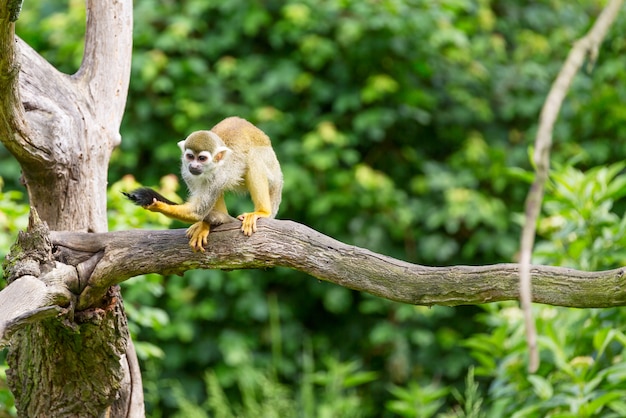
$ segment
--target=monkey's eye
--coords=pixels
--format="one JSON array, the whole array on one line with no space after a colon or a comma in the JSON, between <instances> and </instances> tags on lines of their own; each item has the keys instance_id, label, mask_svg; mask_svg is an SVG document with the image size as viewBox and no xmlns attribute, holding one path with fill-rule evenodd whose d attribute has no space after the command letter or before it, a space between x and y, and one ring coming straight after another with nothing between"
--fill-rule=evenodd
<instances>
[{"instance_id":1,"label":"monkey's eye","mask_svg":"<svg viewBox=\"0 0 626 418\"><path fill-rule=\"evenodd\" d=\"M199 157L198 155L198 161L202 163L206 162L208 159L208 157L204 155L200 155Z\"/></svg>"},{"instance_id":2,"label":"monkey's eye","mask_svg":"<svg viewBox=\"0 0 626 418\"><path fill-rule=\"evenodd\" d=\"M186 152L185 157L188 161L193 161L194 159L194 155L191 153L187 153Z\"/></svg>"}]
</instances>

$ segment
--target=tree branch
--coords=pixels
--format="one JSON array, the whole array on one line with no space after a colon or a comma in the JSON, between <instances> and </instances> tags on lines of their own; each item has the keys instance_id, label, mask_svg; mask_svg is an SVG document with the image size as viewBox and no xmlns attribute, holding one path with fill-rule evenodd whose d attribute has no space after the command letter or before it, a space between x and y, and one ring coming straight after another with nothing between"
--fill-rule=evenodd
<instances>
[{"instance_id":1,"label":"tree branch","mask_svg":"<svg viewBox=\"0 0 626 418\"><path fill-rule=\"evenodd\" d=\"M539 365L539 356L537 346L537 337L531 309L532 296L531 279L531 257L534 244L536 225L543 199L545 183L548 179L553 128L561 108L562 103L576 74L587 56L595 60L601 43L621 8L623 0L611 0L602 12L589 32L574 45L569 54L550 90L541 112L539 125L535 141L534 162L536 169L536 175L528 194L525 205L525 221L520 240L520 299L525 319L527 339L530 353L530 359L528 368L531 373L535 372Z\"/></svg>"},{"instance_id":2,"label":"tree branch","mask_svg":"<svg viewBox=\"0 0 626 418\"><path fill-rule=\"evenodd\" d=\"M0 2L0 51L3 51L0 55L0 95L1 99L0 104L0 141L13 153L20 150L20 144L23 140L23 135L27 128L24 108L21 103L18 86L18 77L20 66L17 56L15 42L15 21L17 17L16 10L21 4L6 0Z\"/></svg>"},{"instance_id":3,"label":"tree branch","mask_svg":"<svg viewBox=\"0 0 626 418\"><path fill-rule=\"evenodd\" d=\"M454 305L475 304L519 299L519 265L505 264L483 266L427 267L409 263L340 242L296 222L261 219L259 223L259 231L251 237L242 236L237 222L220 226L212 230L206 253L193 253L182 230L152 231L139 230L94 234L67 232L51 232L51 240L56 249L55 258L59 260L72 260L77 263L94 254L102 254L88 281L81 280L82 290L77 307L87 306L108 287L133 276L149 273L180 274L190 269L230 269L286 267L301 271L319 279L395 301L418 305ZM590 273L559 267L533 266L531 270L535 302L583 308L618 306L626 304L626 269Z\"/></svg>"},{"instance_id":4,"label":"tree branch","mask_svg":"<svg viewBox=\"0 0 626 418\"><path fill-rule=\"evenodd\" d=\"M111 7L110 3L97 0L86 0L87 19L85 41L85 50L80 68L74 78L85 85L89 92L86 96L93 99L94 115L105 117L99 122L113 132L117 132L121 123L125 106L130 78L130 73L132 49L132 35L133 25L131 1L119 1L116 7ZM119 145L121 138L118 134L110 145L113 147ZM111 73L111 68L117 70Z\"/></svg>"},{"instance_id":5,"label":"tree branch","mask_svg":"<svg viewBox=\"0 0 626 418\"><path fill-rule=\"evenodd\" d=\"M217 227L211 233L206 253L195 253L189 248L184 229L159 231L139 230L104 233L50 232L54 260L47 262L46 273L39 277L45 284L31 284L33 270L22 271L10 270L16 280L0 292L0 343L5 340L3 333L22 316L48 306L69 307L71 300L67 293L80 294L76 308L80 310L100 300L109 287L136 275L151 273L181 274L190 269L221 269L226 270L277 267L291 268L308 274L319 279L395 301L417 305L467 305L519 299L519 267L516 263L481 266L428 267L409 263L340 242L303 225L290 221L260 219L258 232L249 237L242 235L238 221ZM626 268L597 272L586 272L565 268L542 266L531 266L534 302L582 308L621 306L626 305ZM16 297L17 293L26 291L35 296ZM22 307L25 300L31 301Z\"/></svg>"},{"instance_id":6,"label":"tree branch","mask_svg":"<svg viewBox=\"0 0 626 418\"><path fill-rule=\"evenodd\" d=\"M73 77L59 72L35 51L14 35L14 23L0 25L0 87L0 97L7 98L0 103L0 140L20 163L30 202L53 229L68 229L88 231L106 231L106 168L112 151L121 141L119 129L123 114L129 81L132 46L132 0L120 0L113 3L88 0L87 7L86 43L84 59L79 71ZM6 0L0 0L0 20L5 23L7 16ZM85 190L91 193L90 199L84 199Z\"/></svg>"}]
</instances>

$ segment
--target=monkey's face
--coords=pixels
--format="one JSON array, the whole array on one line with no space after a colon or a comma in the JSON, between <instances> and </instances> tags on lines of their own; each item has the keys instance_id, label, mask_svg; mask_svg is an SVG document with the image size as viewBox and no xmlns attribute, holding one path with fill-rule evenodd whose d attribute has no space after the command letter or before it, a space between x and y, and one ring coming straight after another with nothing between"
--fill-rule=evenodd
<instances>
[{"instance_id":1,"label":"monkey's face","mask_svg":"<svg viewBox=\"0 0 626 418\"><path fill-rule=\"evenodd\" d=\"M186 171L193 176L200 176L213 173L218 166L222 164L231 150L225 146L220 138L215 133L208 131L199 131L193 133L185 140L178 143L183 153L182 159L183 171Z\"/></svg>"},{"instance_id":2,"label":"monkey's face","mask_svg":"<svg viewBox=\"0 0 626 418\"><path fill-rule=\"evenodd\" d=\"M207 151L202 151L198 152L191 149L185 149L182 159L183 170L188 171L191 175L200 177L203 175L208 175L214 173L217 168L223 163L225 158L230 150L225 147L220 147L213 152Z\"/></svg>"},{"instance_id":3,"label":"monkey's face","mask_svg":"<svg viewBox=\"0 0 626 418\"><path fill-rule=\"evenodd\" d=\"M187 149L184 154L184 160L187 166L188 171L194 175L199 175L203 174L209 165L212 158L211 154L207 151L203 151L197 154L191 150Z\"/></svg>"}]
</instances>

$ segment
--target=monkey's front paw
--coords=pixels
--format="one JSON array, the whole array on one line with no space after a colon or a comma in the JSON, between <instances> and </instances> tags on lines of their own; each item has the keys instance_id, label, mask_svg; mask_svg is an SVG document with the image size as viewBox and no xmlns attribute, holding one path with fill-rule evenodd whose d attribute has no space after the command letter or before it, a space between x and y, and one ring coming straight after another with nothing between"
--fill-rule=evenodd
<instances>
[{"instance_id":1,"label":"monkey's front paw","mask_svg":"<svg viewBox=\"0 0 626 418\"><path fill-rule=\"evenodd\" d=\"M195 223L188 228L186 232L186 236L190 239L189 244L191 248L195 251L205 252L204 246L206 246L208 242L208 238L210 231L210 226L208 223L201 221Z\"/></svg>"},{"instance_id":2,"label":"monkey's front paw","mask_svg":"<svg viewBox=\"0 0 626 418\"><path fill-rule=\"evenodd\" d=\"M246 213L242 214L237 217L242 223L241 231L247 236L251 236L255 232L257 231L257 219L261 217L268 217L268 215L262 212L252 212L250 213Z\"/></svg>"},{"instance_id":3,"label":"monkey's front paw","mask_svg":"<svg viewBox=\"0 0 626 418\"><path fill-rule=\"evenodd\" d=\"M166 205L159 201L155 198L152 202L142 207L146 209L153 212L162 212L162 208Z\"/></svg>"}]
</instances>

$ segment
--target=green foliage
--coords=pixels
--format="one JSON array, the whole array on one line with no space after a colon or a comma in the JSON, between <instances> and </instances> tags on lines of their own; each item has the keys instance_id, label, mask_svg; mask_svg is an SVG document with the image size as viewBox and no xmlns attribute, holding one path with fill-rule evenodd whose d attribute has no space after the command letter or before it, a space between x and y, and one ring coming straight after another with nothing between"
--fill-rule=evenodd
<instances>
[{"instance_id":1,"label":"green foliage","mask_svg":"<svg viewBox=\"0 0 626 418\"><path fill-rule=\"evenodd\" d=\"M3 364L0 367L0 418L5 418L12 417L16 416L16 409L14 403L14 399L11 393L8 388L6 381L6 371L8 367ZM4 360L4 356L2 352L0 352L0 359Z\"/></svg>"},{"instance_id":2,"label":"green foliage","mask_svg":"<svg viewBox=\"0 0 626 418\"><path fill-rule=\"evenodd\" d=\"M25 230L28 223L28 215L29 207L23 202L24 197L22 192L17 190L4 190L4 181L0 176L0 259L4 260L11 246L15 241L18 231ZM0 280L0 288L3 288L5 284L4 280ZM0 279L4 277L0 268Z\"/></svg>"},{"instance_id":3,"label":"green foliage","mask_svg":"<svg viewBox=\"0 0 626 418\"><path fill-rule=\"evenodd\" d=\"M624 173L625 163L621 162L608 166L597 167L584 172L572 167L566 166L556 170L551 176L550 191L544 203L546 216L541 220L539 231L547 240L537 246L535 254L540 263L577 267L586 270L594 270L622 265L626 257L626 218L615 213L614 208L615 202L626 195L626 177Z\"/></svg>"},{"instance_id":4,"label":"green foliage","mask_svg":"<svg viewBox=\"0 0 626 418\"><path fill-rule=\"evenodd\" d=\"M474 335L463 342L477 361L476 375L491 378L488 396L488 416L500 416L621 417L626 413L626 365L623 360L626 353L626 336L622 331L626 322L626 314L619 308L579 310L545 306L534 306L541 361L541 366L536 374L528 375L526 369L527 350L522 314L515 303L483 305L485 312L479 319L489 327L488 333ZM578 268L594 269L615 267L623 264L624 218L614 212L615 202L626 194L626 176L623 162L609 166L593 168L584 172L569 166L559 167L552 172L544 206L546 216L540 221L539 230L548 239L539 245L536 253L542 262Z\"/></svg>"},{"instance_id":5,"label":"green foliage","mask_svg":"<svg viewBox=\"0 0 626 418\"><path fill-rule=\"evenodd\" d=\"M300 387L292 388L279 382L274 375L245 364L240 365L235 386L241 398L241 402L231 402L224 388L224 384L215 373L209 372L205 375L205 384L209 397L201 406L190 401L180 385L174 384L173 394L180 408L177 417L217 417L230 418L239 417L243 418L262 417L291 417L302 416L328 418L339 416L346 418L366 416L372 405L367 405L367 400L357 394L356 388L375 379L376 375L371 372L359 371L359 365L355 362L342 363L330 358L325 370L304 374ZM312 358L305 356L306 361L312 362Z\"/></svg>"},{"instance_id":6,"label":"green foliage","mask_svg":"<svg viewBox=\"0 0 626 418\"><path fill-rule=\"evenodd\" d=\"M589 28L602 4L594 0L521 2L384 0L142 1L135 4L132 77L120 148L115 151L110 165L109 224L111 229L184 227L128 203L119 192L141 184L154 185L173 200L186 194L173 176L179 169L177 141L230 115L247 117L270 135L283 169L285 184L279 218L296 220L345 242L425 265L486 264L513 260L518 247L520 214L528 187L528 152L544 98L572 43ZM270 271L190 271L182 277L140 276L123 284L125 303L143 369L147 405L150 416L193 416L287 412L295 406L310 416L356 405L363 416L389 416L413 413L452 416L505 416L528 407L528 416L620 413L619 388L622 320L618 310L570 311L537 308L544 366L534 377L525 376L524 338L515 305L499 304L482 307L426 308L401 305L311 279L300 273L277 268ZM626 159L624 97L626 20L619 19L602 46L596 67L576 77L555 129L552 177L534 261L592 269L623 265L623 166L615 163ZM19 34L61 70L72 74L81 62L84 2L53 0L25 6L16 27ZM0 146L0 174L8 183L0 204L0 252L7 251L26 215L18 166ZM248 198L228 197L228 207L234 215L250 208ZM324 391L333 386L347 403ZM477 381L466 371L475 362ZM354 387L341 386L354 377L359 384ZM596 338L593 325L608 332Z\"/></svg>"},{"instance_id":7,"label":"green foliage","mask_svg":"<svg viewBox=\"0 0 626 418\"><path fill-rule=\"evenodd\" d=\"M23 203L23 197L21 192L16 190L6 191L3 190L3 180L0 176L0 259L4 259L10 247L17 237L18 231L25 230L28 222L28 206ZM6 379L6 371L7 367L5 364L6 349L0 349L0 418L15 416L16 412L13 397L7 386ZM2 269L0 269L0 289L4 288L6 284Z\"/></svg>"},{"instance_id":8,"label":"green foliage","mask_svg":"<svg viewBox=\"0 0 626 418\"><path fill-rule=\"evenodd\" d=\"M445 404L445 397L448 393L448 389L439 387L434 384L419 384L415 382L411 382L405 387L400 387L394 386L390 388L391 394L398 399L387 402L386 408L397 415L405 417L427 418L432 416Z\"/></svg>"},{"instance_id":9,"label":"green foliage","mask_svg":"<svg viewBox=\"0 0 626 418\"><path fill-rule=\"evenodd\" d=\"M26 4L23 8L17 23L19 27L19 36L60 70L72 74L78 69L81 62L84 48L85 22L86 13L85 8L85 2L81 0L38 2L30 5Z\"/></svg>"},{"instance_id":10,"label":"green foliage","mask_svg":"<svg viewBox=\"0 0 626 418\"><path fill-rule=\"evenodd\" d=\"M486 314L484 320L490 323L489 333L476 335L466 340L464 344L472 349L472 354L478 361L477 374L492 379L489 389L487 416L508 416L523 417L527 416L616 417L623 416L626 406L624 402L626 375L623 360L626 336L619 330L626 319L618 309L594 310L578 310L543 306L534 308L541 356L541 366L537 374L528 375L526 369L527 352L522 315L518 307L511 304L485 305Z\"/></svg>"},{"instance_id":11,"label":"green foliage","mask_svg":"<svg viewBox=\"0 0 626 418\"><path fill-rule=\"evenodd\" d=\"M468 369L468 371L465 382L465 390L462 395L456 388L452 388L453 397L461 405L443 416L445 417L464 418L482 418L488 416L482 411L482 407L484 400L478 382L475 381L475 371L473 366Z\"/></svg>"}]
</instances>

